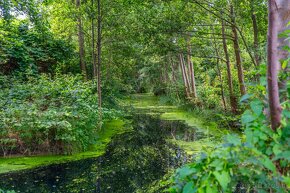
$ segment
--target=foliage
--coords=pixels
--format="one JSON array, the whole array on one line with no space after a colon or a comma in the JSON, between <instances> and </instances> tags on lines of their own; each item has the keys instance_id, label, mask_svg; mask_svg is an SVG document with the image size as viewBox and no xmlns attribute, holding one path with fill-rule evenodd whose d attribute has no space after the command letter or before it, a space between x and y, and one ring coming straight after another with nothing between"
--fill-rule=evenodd
<instances>
[{"instance_id":1,"label":"foliage","mask_svg":"<svg viewBox=\"0 0 290 193\"><path fill-rule=\"evenodd\" d=\"M46 31L39 31L34 28L30 29L30 25L28 21L24 20L20 21L16 20L12 20L8 25L2 20L0 18L0 38L0 60L0 71L6 74L10 74L16 70L24 72L26 70L30 68L34 70L35 73L40 72L52 72L56 69L57 65L62 63L66 61L68 65L71 61L66 58L74 58L74 52L71 45L69 43L62 40L54 37L50 32Z\"/></svg>"},{"instance_id":2,"label":"foliage","mask_svg":"<svg viewBox=\"0 0 290 193\"><path fill-rule=\"evenodd\" d=\"M95 85L89 82L82 82L80 76L58 75L52 78L46 75L42 75L38 77L29 77L27 81L20 80L19 78L10 76L0 76L1 88L0 101L1 111L0 115L1 121L1 135L0 140L1 144L2 154L15 153L36 153L40 151L46 151L57 153L72 153L72 151L87 150L91 144L95 144L97 127L100 123L97 104L97 98L95 92ZM103 120L112 118L117 115L116 111L103 107Z\"/></svg>"},{"instance_id":3,"label":"foliage","mask_svg":"<svg viewBox=\"0 0 290 193\"><path fill-rule=\"evenodd\" d=\"M289 173L287 173L289 165L289 139L290 135L289 130L289 125L286 120L289 118L288 111L288 107L284 106L284 119L283 124L280 129L276 132L270 129L269 125L263 112L264 106L262 102L258 99L254 99L249 103L250 109L245 111L241 119L245 130L243 136L233 135L226 136L225 143L212 152L205 153L201 154L199 159L178 170L177 174L174 178L174 185L169 192L232 192L244 189L248 191L269 192L269 191L280 192L286 192L287 186L289 189Z\"/></svg>"}]
</instances>

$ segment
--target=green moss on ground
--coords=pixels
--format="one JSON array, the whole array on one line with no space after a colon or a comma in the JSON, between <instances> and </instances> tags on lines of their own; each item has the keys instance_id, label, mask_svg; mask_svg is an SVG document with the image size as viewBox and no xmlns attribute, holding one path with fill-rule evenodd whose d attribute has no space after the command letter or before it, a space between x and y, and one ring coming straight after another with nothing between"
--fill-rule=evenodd
<instances>
[{"instance_id":1,"label":"green moss on ground","mask_svg":"<svg viewBox=\"0 0 290 193\"><path fill-rule=\"evenodd\" d=\"M70 161L74 161L89 158L97 157L103 155L106 149L107 144L110 142L112 137L118 134L123 133L131 129L125 126L125 121L117 119L118 120L113 120L105 123L102 129L99 133L98 143L94 145L90 151L88 151L71 155L54 155L32 156L27 157L19 156L21 157L4 158L0 158L0 173L4 173L21 170L34 168L36 167L43 166L51 164L62 163Z\"/></svg>"}]
</instances>

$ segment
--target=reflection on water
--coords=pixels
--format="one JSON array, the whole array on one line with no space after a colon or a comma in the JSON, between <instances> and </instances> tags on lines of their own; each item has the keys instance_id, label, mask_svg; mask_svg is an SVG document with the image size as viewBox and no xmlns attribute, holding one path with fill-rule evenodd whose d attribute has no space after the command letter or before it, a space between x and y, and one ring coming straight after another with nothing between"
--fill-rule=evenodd
<instances>
[{"instance_id":1,"label":"reflection on water","mask_svg":"<svg viewBox=\"0 0 290 193\"><path fill-rule=\"evenodd\" d=\"M142 192L147 192L146 189L150 183L160 179L171 169L179 166L187 161L185 154L179 148L172 144L168 143L166 139L171 138L187 140L193 140L197 138L194 131L182 123L177 121L165 121L146 115L135 115L132 123L134 130L115 137L108 147L104 156L97 158L84 160L63 164L53 165L32 170L15 173L0 175L0 189L9 190L14 190L18 192L44 193L51 192L67 192L71 193L75 192L118 193L132 193L137 191Z\"/></svg>"}]
</instances>

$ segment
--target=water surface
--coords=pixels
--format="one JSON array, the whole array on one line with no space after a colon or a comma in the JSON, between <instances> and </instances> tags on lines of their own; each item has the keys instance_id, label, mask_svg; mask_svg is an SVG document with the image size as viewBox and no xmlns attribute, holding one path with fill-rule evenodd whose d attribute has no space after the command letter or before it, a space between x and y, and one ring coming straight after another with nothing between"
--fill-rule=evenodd
<instances>
[{"instance_id":1,"label":"water surface","mask_svg":"<svg viewBox=\"0 0 290 193\"><path fill-rule=\"evenodd\" d=\"M166 139L179 139L187 141L195 140L201 137L196 135L194 129L190 128L180 121L167 121L148 115L135 115L132 119L133 130L129 132L114 137L108 147L105 154L98 158L88 159L62 164L57 164L30 170L0 175L0 188L7 190L14 190L18 192L44 193L61 192L65 193L82 192L110 193L159 192L167 187L161 186L152 188L153 184L158 185L158 181L162 179L169 172L185 163L189 160L188 156L177 146L171 143Z\"/></svg>"}]
</instances>

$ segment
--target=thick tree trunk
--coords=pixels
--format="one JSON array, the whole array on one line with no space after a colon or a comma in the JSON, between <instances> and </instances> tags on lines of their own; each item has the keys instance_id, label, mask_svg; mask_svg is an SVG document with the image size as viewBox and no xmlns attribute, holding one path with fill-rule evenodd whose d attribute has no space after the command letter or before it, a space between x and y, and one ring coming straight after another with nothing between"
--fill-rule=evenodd
<instances>
[{"instance_id":1,"label":"thick tree trunk","mask_svg":"<svg viewBox=\"0 0 290 193\"><path fill-rule=\"evenodd\" d=\"M192 97L195 98L197 98L197 94L195 80L194 68L193 64L191 60L191 49L190 42L190 38L188 35L187 42L187 58L189 69L189 73L191 84Z\"/></svg>"},{"instance_id":2,"label":"thick tree trunk","mask_svg":"<svg viewBox=\"0 0 290 193\"><path fill-rule=\"evenodd\" d=\"M183 83L184 81L185 91L186 97L189 98L190 96L189 87L189 83L187 78L186 71L184 63L183 54L181 54L179 55L180 61L180 66L182 75Z\"/></svg>"},{"instance_id":3,"label":"thick tree trunk","mask_svg":"<svg viewBox=\"0 0 290 193\"><path fill-rule=\"evenodd\" d=\"M101 119L102 110L101 112L102 104L102 99L101 82L101 4L100 0L97 1L98 11L98 34L97 43L98 61L98 67L97 71L98 77L98 104L100 117Z\"/></svg>"},{"instance_id":4,"label":"thick tree trunk","mask_svg":"<svg viewBox=\"0 0 290 193\"><path fill-rule=\"evenodd\" d=\"M279 71L281 67L280 61L285 59L288 57L289 53L283 50L283 47L289 45L289 41L286 41L286 38L278 38L279 33L280 33L287 29L287 24L290 18L290 4L289 0L268 0L269 17L268 19L269 23L268 28L268 69L267 75L269 103L271 124L272 129L275 130L280 126L281 118L281 108L279 96L278 75Z\"/></svg>"},{"instance_id":5,"label":"thick tree trunk","mask_svg":"<svg viewBox=\"0 0 290 193\"><path fill-rule=\"evenodd\" d=\"M278 14L279 20L277 21L278 25L278 33L280 34L286 31L286 30L290 30L290 25L287 24L290 22L290 1L288 0L276 0L276 7ZM289 51L284 49L285 46L290 47L290 45L289 36L285 35L287 36L282 36L278 38L278 57L281 62L286 59L290 57ZM289 68L289 64L288 62L288 66ZM278 66L281 67L281 65Z\"/></svg>"},{"instance_id":6,"label":"thick tree trunk","mask_svg":"<svg viewBox=\"0 0 290 193\"><path fill-rule=\"evenodd\" d=\"M226 60L227 70L227 77L229 90L230 96L231 109L233 113L237 113L237 103L236 98L234 94L232 78L231 69L230 61L228 51L226 39L225 28L225 23L222 19L222 30L223 44L224 52Z\"/></svg>"},{"instance_id":7,"label":"thick tree trunk","mask_svg":"<svg viewBox=\"0 0 290 193\"><path fill-rule=\"evenodd\" d=\"M246 93L246 89L244 81L244 76L242 62L240 54L240 49L238 39L238 35L237 30L235 26L235 18L233 6L231 4L231 13L232 25L233 41L235 54L236 60L237 69L238 73L238 77L240 90L241 95L245 95Z\"/></svg>"},{"instance_id":8,"label":"thick tree trunk","mask_svg":"<svg viewBox=\"0 0 290 193\"><path fill-rule=\"evenodd\" d=\"M87 79L86 65L85 60L85 52L84 39L84 35L83 31L82 24L81 14L79 12L78 14L78 34L79 48L80 64L81 71L86 81ZM80 10L81 0L76 0L76 6L80 12Z\"/></svg>"},{"instance_id":9,"label":"thick tree trunk","mask_svg":"<svg viewBox=\"0 0 290 193\"><path fill-rule=\"evenodd\" d=\"M253 28L253 36L254 42L253 40L254 48L254 55L257 67L258 66L260 65L260 61L259 46L258 29L257 20L254 8L254 0L251 0L251 16Z\"/></svg>"}]
</instances>

